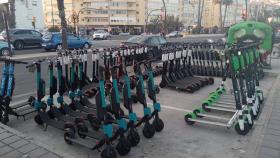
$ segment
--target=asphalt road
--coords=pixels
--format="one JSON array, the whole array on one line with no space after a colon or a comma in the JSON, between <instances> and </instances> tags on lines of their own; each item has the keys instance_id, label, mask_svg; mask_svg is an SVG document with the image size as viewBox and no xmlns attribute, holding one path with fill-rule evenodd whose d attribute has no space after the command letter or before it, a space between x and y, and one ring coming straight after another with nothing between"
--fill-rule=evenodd
<instances>
[{"instance_id":1,"label":"asphalt road","mask_svg":"<svg viewBox=\"0 0 280 158\"><path fill-rule=\"evenodd\" d=\"M107 40L92 40L93 46L97 48L102 48L119 46L122 41L125 41L131 37L133 36L131 35L127 36L112 36L111 39ZM168 38L167 41L170 42L183 42L200 41L204 41L204 40L209 38L215 40L217 40L224 37L224 35L222 34L204 34L202 35L189 35L188 37L184 38ZM40 48L27 48L23 50L16 50L15 54L17 55L32 54L40 53L44 53L46 52L44 49Z\"/></svg>"}]
</instances>

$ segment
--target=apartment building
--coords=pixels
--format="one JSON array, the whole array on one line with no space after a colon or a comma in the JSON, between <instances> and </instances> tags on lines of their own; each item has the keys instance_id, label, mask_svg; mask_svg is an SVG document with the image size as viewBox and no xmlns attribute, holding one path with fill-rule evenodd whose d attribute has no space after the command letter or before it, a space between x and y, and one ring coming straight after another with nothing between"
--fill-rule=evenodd
<instances>
[{"instance_id":1,"label":"apartment building","mask_svg":"<svg viewBox=\"0 0 280 158\"><path fill-rule=\"evenodd\" d=\"M91 30L92 29L106 29L109 31L123 32L132 31L136 31L141 32L144 26L145 22L146 4L147 0L64 0L65 6L66 17L69 25L73 25L72 15L75 14L79 19L76 25L81 29ZM56 0L45 0L44 4L45 22L48 27L55 25L59 25L60 20L59 20Z\"/></svg>"},{"instance_id":2,"label":"apartment building","mask_svg":"<svg viewBox=\"0 0 280 158\"><path fill-rule=\"evenodd\" d=\"M35 28L38 29L43 29L45 25L44 26L43 15L43 10L42 1L40 0L15 0L15 18L16 28L33 28L32 21L35 20Z\"/></svg>"},{"instance_id":3,"label":"apartment building","mask_svg":"<svg viewBox=\"0 0 280 158\"><path fill-rule=\"evenodd\" d=\"M184 15L184 0L165 0L166 9L167 15L177 17L182 21L183 21ZM146 15L149 15L148 20L149 21L154 18L156 18L159 16L163 16L164 10L163 1L161 0L148 0L147 8L146 11L147 11Z\"/></svg>"}]
</instances>

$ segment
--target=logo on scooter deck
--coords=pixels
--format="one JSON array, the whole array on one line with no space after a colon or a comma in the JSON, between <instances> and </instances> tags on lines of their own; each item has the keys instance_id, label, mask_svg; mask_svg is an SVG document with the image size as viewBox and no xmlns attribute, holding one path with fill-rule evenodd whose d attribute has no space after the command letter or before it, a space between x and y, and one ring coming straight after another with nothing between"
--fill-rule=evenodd
<instances>
[{"instance_id":1,"label":"logo on scooter deck","mask_svg":"<svg viewBox=\"0 0 280 158\"><path fill-rule=\"evenodd\" d=\"M35 104L35 109L37 110L41 109L43 104L41 103L43 102L36 101Z\"/></svg>"},{"instance_id":2,"label":"logo on scooter deck","mask_svg":"<svg viewBox=\"0 0 280 158\"><path fill-rule=\"evenodd\" d=\"M121 128L125 130L127 129L127 123L124 119L120 119L116 122L118 122L119 128Z\"/></svg>"},{"instance_id":3,"label":"logo on scooter deck","mask_svg":"<svg viewBox=\"0 0 280 158\"><path fill-rule=\"evenodd\" d=\"M136 113L130 113L129 116L129 120L133 121L135 123L137 121L137 117Z\"/></svg>"},{"instance_id":4,"label":"logo on scooter deck","mask_svg":"<svg viewBox=\"0 0 280 158\"><path fill-rule=\"evenodd\" d=\"M113 135L113 127L110 123L109 125L103 125L103 132L107 137L111 138Z\"/></svg>"},{"instance_id":5,"label":"logo on scooter deck","mask_svg":"<svg viewBox=\"0 0 280 158\"><path fill-rule=\"evenodd\" d=\"M159 113L161 111L161 107L160 103L154 103L154 106L153 104L155 111L156 109Z\"/></svg>"},{"instance_id":6,"label":"logo on scooter deck","mask_svg":"<svg viewBox=\"0 0 280 158\"><path fill-rule=\"evenodd\" d=\"M60 105L61 104L64 102L63 97L64 96L61 96L57 97L57 101Z\"/></svg>"},{"instance_id":7,"label":"logo on scooter deck","mask_svg":"<svg viewBox=\"0 0 280 158\"><path fill-rule=\"evenodd\" d=\"M144 116L150 116L151 114L151 108L150 107L146 107L145 109L144 107Z\"/></svg>"},{"instance_id":8,"label":"logo on scooter deck","mask_svg":"<svg viewBox=\"0 0 280 158\"><path fill-rule=\"evenodd\" d=\"M68 95L70 99L74 99L76 95L74 92L70 91Z\"/></svg>"},{"instance_id":9,"label":"logo on scooter deck","mask_svg":"<svg viewBox=\"0 0 280 158\"><path fill-rule=\"evenodd\" d=\"M52 104L53 106L53 98L50 98L50 96L47 100L47 105L51 106Z\"/></svg>"}]
</instances>

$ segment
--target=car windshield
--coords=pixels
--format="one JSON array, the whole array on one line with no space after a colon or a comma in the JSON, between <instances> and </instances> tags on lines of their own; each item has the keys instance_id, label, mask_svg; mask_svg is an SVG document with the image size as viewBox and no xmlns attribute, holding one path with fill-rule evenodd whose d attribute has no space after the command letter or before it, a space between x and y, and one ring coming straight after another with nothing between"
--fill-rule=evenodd
<instances>
[{"instance_id":1,"label":"car windshield","mask_svg":"<svg viewBox=\"0 0 280 158\"><path fill-rule=\"evenodd\" d=\"M50 40L52 36L53 35L49 33L49 34L44 35L43 38L43 39Z\"/></svg>"},{"instance_id":2,"label":"car windshield","mask_svg":"<svg viewBox=\"0 0 280 158\"><path fill-rule=\"evenodd\" d=\"M125 42L134 43L143 43L147 38L148 37L140 36L136 36L132 37Z\"/></svg>"}]
</instances>

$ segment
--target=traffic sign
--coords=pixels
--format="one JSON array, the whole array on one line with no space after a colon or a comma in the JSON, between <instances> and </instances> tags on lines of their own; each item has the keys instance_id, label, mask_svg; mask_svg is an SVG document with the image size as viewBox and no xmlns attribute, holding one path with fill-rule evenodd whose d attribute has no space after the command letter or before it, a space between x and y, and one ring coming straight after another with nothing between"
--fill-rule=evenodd
<instances>
[{"instance_id":1,"label":"traffic sign","mask_svg":"<svg viewBox=\"0 0 280 158\"><path fill-rule=\"evenodd\" d=\"M7 3L8 3L8 0L0 0L0 4Z\"/></svg>"}]
</instances>

